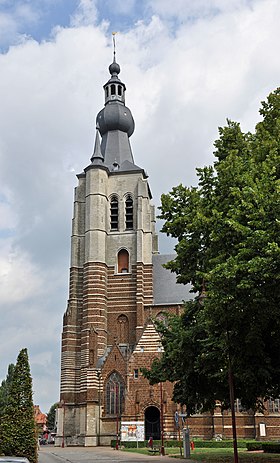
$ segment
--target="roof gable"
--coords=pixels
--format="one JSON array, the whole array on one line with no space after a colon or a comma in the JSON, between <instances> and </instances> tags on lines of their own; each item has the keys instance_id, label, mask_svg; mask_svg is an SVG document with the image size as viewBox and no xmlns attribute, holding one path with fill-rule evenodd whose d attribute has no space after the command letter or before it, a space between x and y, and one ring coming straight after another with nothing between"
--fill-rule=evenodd
<instances>
[{"instance_id":1,"label":"roof gable","mask_svg":"<svg viewBox=\"0 0 280 463\"><path fill-rule=\"evenodd\" d=\"M160 336L155 327L154 323L150 320L147 323L147 324L143 330L142 334L133 352L134 353L139 353L148 352L153 353L162 351L162 345Z\"/></svg>"}]
</instances>

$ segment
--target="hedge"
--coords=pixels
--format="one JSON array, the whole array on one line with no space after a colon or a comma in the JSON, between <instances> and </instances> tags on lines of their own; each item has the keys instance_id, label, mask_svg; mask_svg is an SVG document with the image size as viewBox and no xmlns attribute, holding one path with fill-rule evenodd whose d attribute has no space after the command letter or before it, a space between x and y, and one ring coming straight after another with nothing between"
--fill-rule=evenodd
<instances>
[{"instance_id":1,"label":"hedge","mask_svg":"<svg viewBox=\"0 0 280 463\"><path fill-rule=\"evenodd\" d=\"M278 442L263 442L262 444L262 448L265 454L266 453L280 453L280 443Z\"/></svg>"},{"instance_id":2,"label":"hedge","mask_svg":"<svg viewBox=\"0 0 280 463\"><path fill-rule=\"evenodd\" d=\"M193 439L196 448L202 448L229 448L233 447L233 440L226 440L218 441L210 440L206 441L206 440ZM173 440L164 440L164 446L168 448L173 447L180 447L180 442L174 438ZM118 444L125 448L137 448L137 442L131 441L122 441ZM148 446L148 441L147 440L143 441L138 441L138 448L144 448ZM238 441L238 448L246 448L247 441ZM162 442L158 440L154 440L154 446L160 447ZM111 447L115 448L116 444L116 439L111 440Z\"/></svg>"},{"instance_id":3,"label":"hedge","mask_svg":"<svg viewBox=\"0 0 280 463\"><path fill-rule=\"evenodd\" d=\"M251 442L247 442L246 445L248 451L253 451L262 450L262 446L263 442L257 441L249 441Z\"/></svg>"}]
</instances>

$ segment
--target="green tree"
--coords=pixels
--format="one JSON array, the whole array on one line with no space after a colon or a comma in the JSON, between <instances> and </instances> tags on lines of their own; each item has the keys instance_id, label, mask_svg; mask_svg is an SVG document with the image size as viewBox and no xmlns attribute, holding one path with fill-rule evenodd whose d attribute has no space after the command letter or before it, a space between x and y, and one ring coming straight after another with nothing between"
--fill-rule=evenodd
<instances>
[{"instance_id":1,"label":"green tree","mask_svg":"<svg viewBox=\"0 0 280 463\"><path fill-rule=\"evenodd\" d=\"M50 408L48 413L47 416L47 426L50 431L51 429L51 431L56 429L56 410L58 406L58 403L54 403Z\"/></svg>"},{"instance_id":2,"label":"green tree","mask_svg":"<svg viewBox=\"0 0 280 463\"><path fill-rule=\"evenodd\" d=\"M185 405L192 414L197 408L203 411L214 409L216 400L221 401L224 408L228 408L230 400L227 375L232 372L234 377L235 394L248 409L262 410L264 398L280 396L280 281L280 179L280 89L276 89L262 105L260 112L264 119L256 125L255 133L243 133L238 123L227 121L227 126L219 129L219 138L215 143L215 164L198 170L198 187L187 188L181 185L174 187L170 193L162 196L162 201L160 218L165 220L162 231L178 239L176 247L177 257L166 266L177 274L178 282L191 284L196 297L186 305L182 318L170 317L168 326L159 325L165 350L162 359L155 361L150 372L145 373L153 384L161 380L175 381L174 399Z\"/></svg>"},{"instance_id":3,"label":"green tree","mask_svg":"<svg viewBox=\"0 0 280 463\"><path fill-rule=\"evenodd\" d=\"M14 370L15 366L13 363L8 366L8 370L6 379L2 381L0 388L0 415L1 417L4 413L5 408L8 402L8 398Z\"/></svg>"},{"instance_id":4,"label":"green tree","mask_svg":"<svg viewBox=\"0 0 280 463\"><path fill-rule=\"evenodd\" d=\"M27 349L22 349L19 354L17 360L16 365L14 369L12 381L9 392L8 403L6 407L0 423L0 434L1 448L5 455L25 456L33 463L37 463L37 442L36 429L34 415L34 407L32 397L32 381L28 357Z\"/></svg>"}]
</instances>

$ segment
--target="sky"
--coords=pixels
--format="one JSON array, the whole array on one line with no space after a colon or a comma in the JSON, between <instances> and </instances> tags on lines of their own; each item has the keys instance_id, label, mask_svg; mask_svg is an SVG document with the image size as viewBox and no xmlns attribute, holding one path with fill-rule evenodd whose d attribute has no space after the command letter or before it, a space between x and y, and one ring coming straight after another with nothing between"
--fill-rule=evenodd
<instances>
[{"instance_id":1,"label":"sky","mask_svg":"<svg viewBox=\"0 0 280 463\"><path fill-rule=\"evenodd\" d=\"M103 86L109 78L108 67L112 61L112 32L116 32L117 61L121 67L120 79L126 84L126 104L132 111L136 126L131 142L135 163L147 171L155 205L160 206L160 195L180 183L188 186L196 184L196 168L214 163L213 143L218 137L218 127L225 126L227 118L240 122L243 131L253 131L259 119L260 103L280 85L279 41L280 0L143 0L0 0L0 316L0 381L6 377L8 365L15 362L20 349L27 347L33 380L34 400L46 414L52 404L59 401L60 355L62 320L67 304L69 276L71 224L73 209L73 191L78 182L76 176L90 163L95 135L95 117L104 104ZM161 253L172 252L175 243L160 235Z\"/></svg>"}]
</instances>

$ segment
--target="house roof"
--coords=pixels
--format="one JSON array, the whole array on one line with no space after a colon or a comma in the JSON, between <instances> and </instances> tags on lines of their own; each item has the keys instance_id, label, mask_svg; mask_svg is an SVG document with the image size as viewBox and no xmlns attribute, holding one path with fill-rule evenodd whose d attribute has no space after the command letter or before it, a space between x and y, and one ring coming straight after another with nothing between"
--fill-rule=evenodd
<instances>
[{"instance_id":1,"label":"house roof","mask_svg":"<svg viewBox=\"0 0 280 463\"><path fill-rule=\"evenodd\" d=\"M177 283L176 280L176 274L171 272L170 270L163 267L163 265L172 260L177 256L174 254L154 254L153 257L153 276L154 298L154 305L180 304L184 301L190 300L194 297L193 293L190 293L191 286L190 284L186 285Z\"/></svg>"}]
</instances>

